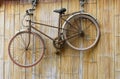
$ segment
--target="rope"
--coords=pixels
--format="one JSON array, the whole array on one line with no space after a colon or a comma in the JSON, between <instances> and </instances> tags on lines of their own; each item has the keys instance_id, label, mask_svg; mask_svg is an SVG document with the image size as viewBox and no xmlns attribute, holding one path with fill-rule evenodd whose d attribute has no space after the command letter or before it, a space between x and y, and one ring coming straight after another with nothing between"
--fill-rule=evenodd
<instances>
[{"instance_id":1,"label":"rope","mask_svg":"<svg viewBox=\"0 0 120 79\"><path fill-rule=\"evenodd\" d=\"M80 0L80 8L81 10L79 11L83 12L84 10L84 4L88 1L86 0Z\"/></svg>"},{"instance_id":2,"label":"rope","mask_svg":"<svg viewBox=\"0 0 120 79\"><path fill-rule=\"evenodd\" d=\"M32 5L34 9L37 5L38 1L39 0L32 0Z\"/></svg>"}]
</instances>

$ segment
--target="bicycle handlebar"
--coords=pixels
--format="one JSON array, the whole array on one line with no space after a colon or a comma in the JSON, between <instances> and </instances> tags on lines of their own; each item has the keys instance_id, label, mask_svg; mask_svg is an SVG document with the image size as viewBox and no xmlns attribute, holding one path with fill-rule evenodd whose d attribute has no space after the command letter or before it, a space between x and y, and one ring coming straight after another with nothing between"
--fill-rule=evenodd
<instances>
[{"instance_id":1,"label":"bicycle handlebar","mask_svg":"<svg viewBox=\"0 0 120 79\"><path fill-rule=\"evenodd\" d=\"M26 9L26 14L27 14L29 15L34 13L32 12L36 10L34 9L28 9L27 11Z\"/></svg>"}]
</instances>

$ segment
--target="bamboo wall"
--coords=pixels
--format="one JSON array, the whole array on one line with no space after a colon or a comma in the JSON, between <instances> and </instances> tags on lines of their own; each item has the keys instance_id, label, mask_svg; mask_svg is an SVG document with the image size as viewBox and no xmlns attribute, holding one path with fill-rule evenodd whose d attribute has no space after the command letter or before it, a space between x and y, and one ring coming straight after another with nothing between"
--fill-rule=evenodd
<instances>
[{"instance_id":1,"label":"bamboo wall","mask_svg":"<svg viewBox=\"0 0 120 79\"><path fill-rule=\"evenodd\" d=\"M101 36L98 45L94 48L90 50L86 51L76 51L72 49L68 46L66 45L64 50L61 53L61 55L56 55L55 52L56 51L52 44L52 41L47 38L43 37L47 48L44 56L41 62L32 68L27 68L27 69L19 67L13 63L10 59L8 55L8 43L11 37L18 31L22 28L21 21L26 9L31 8L31 1L25 0L0 0L0 79L120 79L120 49L120 0L87 0L87 2L85 5L85 11L89 13L95 17L99 23L101 32ZM79 11L79 0L63 0L61 4L61 0L40 0L36 10L34 20L38 22L48 23L49 24L57 26L58 24L58 14L52 12L55 8L56 9L63 7L67 8L67 12L65 13L71 13L77 11ZM36 26L38 28L54 38L55 38L57 34L57 30L49 28Z\"/></svg>"}]
</instances>

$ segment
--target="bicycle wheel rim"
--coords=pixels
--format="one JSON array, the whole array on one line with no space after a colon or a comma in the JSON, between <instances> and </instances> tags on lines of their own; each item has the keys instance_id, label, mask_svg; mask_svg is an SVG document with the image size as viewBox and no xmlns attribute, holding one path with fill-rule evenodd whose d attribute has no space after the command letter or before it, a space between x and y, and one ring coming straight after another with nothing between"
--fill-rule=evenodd
<instances>
[{"instance_id":1,"label":"bicycle wheel rim","mask_svg":"<svg viewBox=\"0 0 120 79\"><path fill-rule=\"evenodd\" d=\"M26 68L34 66L40 62L44 54L45 50L45 45L43 39L37 34L33 32L24 31L22 32L17 33L15 36L12 36L14 37L10 40L8 48L8 53L10 58L13 62L14 63L19 66L21 67L25 67ZM39 55L39 57L36 57L36 60L34 61L31 60L32 63L30 64L26 63L28 64L24 63L22 63L22 64L15 59L14 58L13 54L14 55L16 54L14 53L14 54L11 52L12 46L14 46L14 42L15 38L21 34L25 34L23 33L28 34L32 34L34 37L34 35L39 39L41 44L42 44L41 47L42 45L41 52ZM35 57L38 53L38 52L35 54L34 53ZM25 61L27 61L26 58L26 56L24 56L25 58ZM21 58L21 60L24 59L24 58ZM28 49L31 50L32 52L32 49ZM31 43L30 45L32 45ZM20 55L22 55L21 53ZM36 41L36 40L35 39L35 41ZM20 46L20 45L19 44L19 46ZM37 46L36 45L36 47L37 47ZM13 48L14 48L15 47L13 47ZM37 50L37 49L36 48L36 50ZM14 52L14 49L13 51ZM19 51L19 53L20 53L20 52ZM26 52L25 51L25 53L26 53ZM37 59L37 58L38 58L39 59ZM29 61L29 60L28 59L28 61Z\"/></svg>"},{"instance_id":2,"label":"bicycle wheel rim","mask_svg":"<svg viewBox=\"0 0 120 79\"><path fill-rule=\"evenodd\" d=\"M68 25L67 27L68 22L72 21L70 20L76 17L80 17L89 19L95 26L97 35L96 34L96 38L92 44L87 47L82 47L82 44L81 47L76 47L72 45L69 41L69 39L68 39L66 30L63 30L63 34L65 39L66 39L67 44L71 47L76 50L87 50L93 47L97 44L98 40L99 40L100 34L99 26L95 18L88 14L81 13L77 13L69 17L65 23L63 24L63 28L66 29L67 29ZM70 25L70 24L69 23L69 25Z\"/></svg>"}]
</instances>

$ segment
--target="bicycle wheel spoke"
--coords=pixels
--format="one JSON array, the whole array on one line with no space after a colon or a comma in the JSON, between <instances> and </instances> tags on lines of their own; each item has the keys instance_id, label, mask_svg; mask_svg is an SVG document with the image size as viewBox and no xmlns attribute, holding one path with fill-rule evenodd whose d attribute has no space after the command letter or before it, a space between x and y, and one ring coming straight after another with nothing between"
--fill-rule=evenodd
<instances>
[{"instance_id":1,"label":"bicycle wheel spoke","mask_svg":"<svg viewBox=\"0 0 120 79\"><path fill-rule=\"evenodd\" d=\"M24 49L25 45L21 40L20 37L16 37L15 41L14 39L14 44L16 44L16 46L19 45L23 47Z\"/></svg>"},{"instance_id":2,"label":"bicycle wheel spoke","mask_svg":"<svg viewBox=\"0 0 120 79\"><path fill-rule=\"evenodd\" d=\"M90 28L90 27L93 23L92 22L84 29L82 30L85 31Z\"/></svg>"},{"instance_id":3,"label":"bicycle wheel spoke","mask_svg":"<svg viewBox=\"0 0 120 79\"><path fill-rule=\"evenodd\" d=\"M39 35L25 31L26 32L21 32L15 35L11 41L9 45L9 53L10 57L14 63L18 65L18 66L25 67L29 67L33 66L38 63L41 59L43 55L45 49L44 44L42 39ZM29 36L30 34L30 38Z\"/></svg>"},{"instance_id":4,"label":"bicycle wheel spoke","mask_svg":"<svg viewBox=\"0 0 120 79\"><path fill-rule=\"evenodd\" d=\"M66 28L68 29L62 29L65 31L75 32L79 30L70 29ZM70 27L69 26L69 28L70 28Z\"/></svg>"},{"instance_id":5,"label":"bicycle wheel spoke","mask_svg":"<svg viewBox=\"0 0 120 79\"><path fill-rule=\"evenodd\" d=\"M68 26L69 26L73 29L77 31L79 29L75 27L74 26L73 22L74 24L74 20L70 22L68 21L67 20Z\"/></svg>"},{"instance_id":6,"label":"bicycle wheel spoke","mask_svg":"<svg viewBox=\"0 0 120 79\"><path fill-rule=\"evenodd\" d=\"M82 30L83 29L82 26L83 26L82 23L82 17L79 17L79 22L80 26L79 24L79 29Z\"/></svg>"},{"instance_id":7,"label":"bicycle wheel spoke","mask_svg":"<svg viewBox=\"0 0 120 79\"><path fill-rule=\"evenodd\" d=\"M19 49L17 50L23 51L23 48L20 48L15 46L14 48L14 46L10 48L10 50L14 49L12 50L17 49Z\"/></svg>"},{"instance_id":8,"label":"bicycle wheel spoke","mask_svg":"<svg viewBox=\"0 0 120 79\"><path fill-rule=\"evenodd\" d=\"M37 60L39 57L40 55L41 57L41 52L40 54L38 49L37 51L33 52L33 54L31 54L35 57L34 58L33 60Z\"/></svg>"},{"instance_id":9,"label":"bicycle wheel spoke","mask_svg":"<svg viewBox=\"0 0 120 79\"><path fill-rule=\"evenodd\" d=\"M17 63L22 61L19 61L19 57L15 56L17 57L13 57L14 59Z\"/></svg>"},{"instance_id":10,"label":"bicycle wheel spoke","mask_svg":"<svg viewBox=\"0 0 120 79\"><path fill-rule=\"evenodd\" d=\"M86 36L85 40L87 41L91 40L95 40L97 38L93 37Z\"/></svg>"},{"instance_id":11,"label":"bicycle wheel spoke","mask_svg":"<svg viewBox=\"0 0 120 79\"><path fill-rule=\"evenodd\" d=\"M18 63L22 63L21 58L22 60L22 56L24 53L20 55L17 54L17 56L14 52L13 56L14 62Z\"/></svg>"},{"instance_id":12,"label":"bicycle wheel spoke","mask_svg":"<svg viewBox=\"0 0 120 79\"><path fill-rule=\"evenodd\" d=\"M22 36L22 34L20 35L21 37L21 41L25 46L26 48L26 44L25 41Z\"/></svg>"},{"instance_id":13,"label":"bicycle wheel spoke","mask_svg":"<svg viewBox=\"0 0 120 79\"><path fill-rule=\"evenodd\" d=\"M70 26L69 27L66 21L66 24L64 26L65 29L66 29L66 28L69 30L65 30L64 31L63 35L64 35L65 38L68 45L74 49L79 50L86 50L93 47L97 42L99 38L100 34L99 36L99 29L98 24L94 18L86 14L83 14L79 13L81 14L76 14L69 18L68 21L73 25L75 26L73 27L77 27L78 30L76 31L77 30L73 31L69 31L72 29L73 30ZM77 33L79 34L74 34Z\"/></svg>"},{"instance_id":14,"label":"bicycle wheel spoke","mask_svg":"<svg viewBox=\"0 0 120 79\"><path fill-rule=\"evenodd\" d=\"M73 34L68 36L67 40L75 38L77 36L79 36L79 33L75 33Z\"/></svg>"},{"instance_id":15,"label":"bicycle wheel spoke","mask_svg":"<svg viewBox=\"0 0 120 79\"><path fill-rule=\"evenodd\" d=\"M93 41L94 42L96 38L95 37L91 37L87 36L84 38L84 40L90 42L88 41Z\"/></svg>"},{"instance_id":16,"label":"bicycle wheel spoke","mask_svg":"<svg viewBox=\"0 0 120 79\"><path fill-rule=\"evenodd\" d=\"M75 18L74 21L77 27L77 29L81 29L81 24L80 23L78 24L79 19L77 18Z\"/></svg>"}]
</instances>

